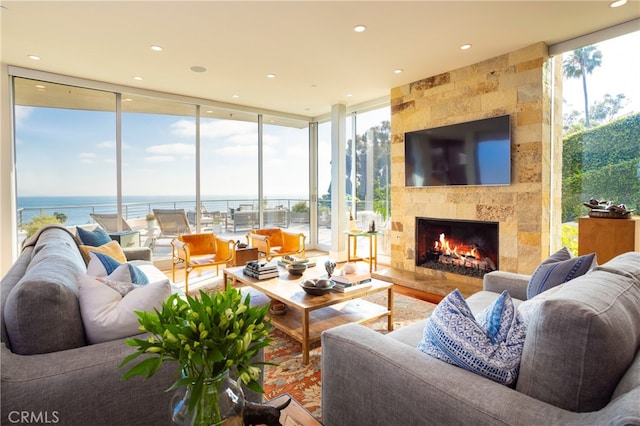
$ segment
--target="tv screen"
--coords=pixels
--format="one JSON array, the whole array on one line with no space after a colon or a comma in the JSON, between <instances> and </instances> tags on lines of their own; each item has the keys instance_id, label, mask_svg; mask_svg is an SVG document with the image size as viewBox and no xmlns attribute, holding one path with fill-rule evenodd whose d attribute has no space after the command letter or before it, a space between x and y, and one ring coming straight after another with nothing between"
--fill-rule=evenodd
<instances>
[{"instance_id":1,"label":"tv screen","mask_svg":"<svg viewBox=\"0 0 640 426\"><path fill-rule=\"evenodd\" d=\"M507 185L511 183L511 160L510 115L491 118L405 133L405 186L412 187L453 185Z\"/></svg>"}]
</instances>

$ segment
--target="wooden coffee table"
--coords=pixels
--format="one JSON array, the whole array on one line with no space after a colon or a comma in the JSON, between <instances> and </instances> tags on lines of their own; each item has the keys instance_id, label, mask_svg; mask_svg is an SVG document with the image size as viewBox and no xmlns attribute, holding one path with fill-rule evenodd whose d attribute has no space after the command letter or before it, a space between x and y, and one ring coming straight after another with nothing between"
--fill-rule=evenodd
<instances>
[{"instance_id":1,"label":"wooden coffee table","mask_svg":"<svg viewBox=\"0 0 640 426\"><path fill-rule=\"evenodd\" d=\"M392 283L373 279L370 286L347 293L331 292L321 296L313 296L306 294L299 284L305 279L326 276L323 265L325 260L319 260L316 267L306 270L303 276L291 276L283 267L278 267L280 272L279 277L263 280L258 280L243 274L243 267L225 268L223 274L225 284L230 280L233 286L242 285L251 288L252 299L263 297L266 304L271 298L287 305L287 312L283 315L271 315L272 325L302 344L302 359L304 364L308 364L310 345L314 342L319 341L322 331L347 323L362 323L384 317L388 319L388 330L393 331L393 298ZM385 291L387 292L387 307L366 301L363 297Z\"/></svg>"}]
</instances>

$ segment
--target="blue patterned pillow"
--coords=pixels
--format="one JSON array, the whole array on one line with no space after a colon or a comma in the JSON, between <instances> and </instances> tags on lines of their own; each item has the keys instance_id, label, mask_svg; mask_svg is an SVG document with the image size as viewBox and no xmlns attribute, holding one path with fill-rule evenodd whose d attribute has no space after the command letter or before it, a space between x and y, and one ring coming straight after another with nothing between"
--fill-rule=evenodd
<instances>
[{"instance_id":1,"label":"blue patterned pillow","mask_svg":"<svg viewBox=\"0 0 640 426\"><path fill-rule=\"evenodd\" d=\"M552 255L540 264L531 277L530 281L527 288L527 299L530 299L543 292L553 287L571 280L585 274L597 264L595 253L585 255L574 258L565 246L562 249Z\"/></svg>"},{"instance_id":2,"label":"blue patterned pillow","mask_svg":"<svg viewBox=\"0 0 640 426\"><path fill-rule=\"evenodd\" d=\"M101 228L97 227L92 231L86 230L78 226L76 229L78 237L84 245L98 247L108 243L112 240L106 231Z\"/></svg>"},{"instance_id":3,"label":"blue patterned pillow","mask_svg":"<svg viewBox=\"0 0 640 426\"><path fill-rule=\"evenodd\" d=\"M130 282L136 284L149 284L148 278L140 268L130 263L121 263L115 259L103 253L91 251L90 254L90 260L87 266L87 275L95 277L108 277L113 280Z\"/></svg>"},{"instance_id":4,"label":"blue patterned pillow","mask_svg":"<svg viewBox=\"0 0 640 426\"><path fill-rule=\"evenodd\" d=\"M525 336L525 328L509 294L505 290L494 303L479 314L477 321L460 292L456 289L440 302L426 324L422 340L418 345L418 349L429 355L505 385L512 385L517 379Z\"/></svg>"}]
</instances>

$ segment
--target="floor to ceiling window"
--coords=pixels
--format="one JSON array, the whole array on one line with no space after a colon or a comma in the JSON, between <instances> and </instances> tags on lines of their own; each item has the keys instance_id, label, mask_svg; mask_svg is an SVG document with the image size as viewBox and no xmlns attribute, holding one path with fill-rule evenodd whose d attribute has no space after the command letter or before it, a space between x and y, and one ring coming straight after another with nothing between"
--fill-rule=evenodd
<instances>
[{"instance_id":1,"label":"floor to ceiling window","mask_svg":"<svg viewBox=\"0 0 640 426\"><path fill-rule=\"evenodd\" d=\"M331 122L323 122L318 125L318 145L317 160L318 168L317 175L318 186L317 190L318 196L317 210L318 246L324 249L329 249L331 242L331 167Z\"/></svg>"},{"instance_id":2,"label":"floor to ceiling window","mask_svg":"<svg viewBox=\"0 0 640 426\"><path fill-rule=\"evenodd\" d=\"M18 214L18 224L22 231L19 241L45 223L57 221L70 225L86 224L91 221L89 214L93 212L96 205L114 204L116 200L116 97L113 93L21 78L14 78L16 187Z\"/></svg>"},{"instance_id":3,"label":"floor to ceiling window","mask_svg":"<svg viewBox=\"0 0 640 426\"><path fill-rule=\"evenodd\" d=\"M195 118L196 108L192 105L127 94L122 94L122 191L125 210L123 214L127 218L141 217L151 212L151 208L183 208L187 210L195 209L195 131Z\"/></svg>"},{"instance_id":4,"label":"floor to ceiling window","mask_svg":"<svg viewBox=\"0 0 640 426\"><path fill-rule=\"evenodd\" d=\"M311 200L309 196L309 124L297 118L272 116L262 117L257 113L185 102L124 92L87 89L74 86L15 77L14 89L19 242L26 238L28 222L38 226L44 221L57 221L71 226L95 223L90 213L118 213L133 229L141 231L141 243L155 242L154 255L168 254L155 251L160 246L169 247L153 239L161 230L148 225L147 215L157 208L184 210L193 232L212 232L241 242L250 228L278 226L292 228L309 236ZM262 140L262 168L259 167L260 140Z\"/></svg>"},{"instance_id":5,"label":"floor to ceiling window","mask_svg":"<svg viewBox=\"0 0 640 426\"><path fill-rule=\"evenodd\" d=\"M304 233L309 240L310 212L309 185L309 130L307 122L283 122L276 117L264 116L263 121L263 224L267 227L278 227L291 228L292 231Z\"/></svg>"},{"instance_id":6,"label":"floor to ceiling window","mask_svg":"<svg viewBox=\"0 0 640 426\"><path fill-rule=\"evenodd\" d=\"M388 232L391 202L390 197L390 110L388 106L356 115L356 140L353 146L355 150L355 199L357 200L355 212L355 218L360 229L367 229L372 225L378 230L383 232L383 237L379 241L379 252L388 255L390 251Z\"/></svg>"},{"instance_id":7,"label":"floor to ceiling window","mask_svg":"<svg viewBox=\"0 0 640 426\"><path fill-rule=\"evenodd\" d=\"M640 210L640 81L637 77L640 73L640 58L634 53L640 43L640 32L635 32L561 54L555 60L562 60L563 78L563 103L562 107L563 123L562 219L563 223L563 245L571 247L577 253L577 219L587 214L588 210L582 203L587 202L592 198L617 204L625 204L628 209Z\"/></svg>"}]
</instances>

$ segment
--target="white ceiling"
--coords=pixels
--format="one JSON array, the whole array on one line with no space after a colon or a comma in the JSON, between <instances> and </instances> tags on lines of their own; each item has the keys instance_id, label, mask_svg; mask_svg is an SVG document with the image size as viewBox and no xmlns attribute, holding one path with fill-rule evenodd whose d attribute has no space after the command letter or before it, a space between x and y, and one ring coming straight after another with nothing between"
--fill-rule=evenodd
<instances>
[{"instance_id":1,"label":"white ceiling","mask_svg":"<svg viewBox=\"0 0 640 426\"><path fill-rule=\"evenodd\" d=\"M348 106L388 96L391 88L522 48L541 41L554 44L640 17L640 2L636 0L618 8L609 8L609 1L282 1L13 1L1 0L2 62L11 65L122 85L313 117L329 114L332 105L342 103ZM355 33L352 28L360 23L368 26L364 33ZM204 66L207 72L195 73L189 69L193 66ZM152 52L150 45L162 45L163 52ZM465 42L474 46L465 52L458 48ZM27 55L39 55L40 61L29 59ZM277 74L275 79L266 78L267 73ZM395 74L397 67L405 71Z\"/></svg>"}]
</instances>

